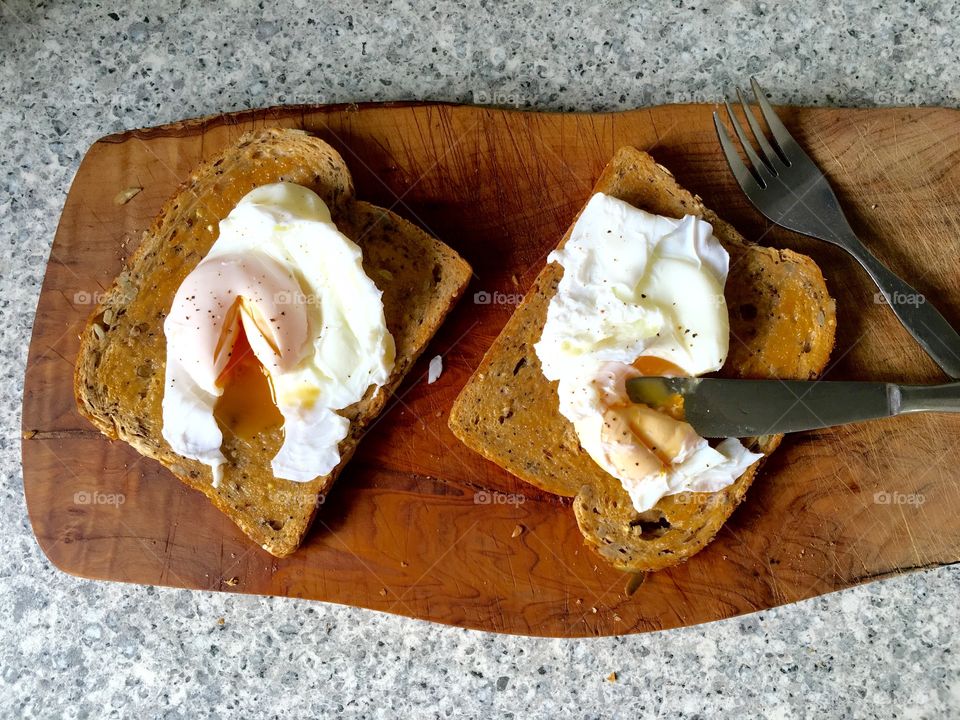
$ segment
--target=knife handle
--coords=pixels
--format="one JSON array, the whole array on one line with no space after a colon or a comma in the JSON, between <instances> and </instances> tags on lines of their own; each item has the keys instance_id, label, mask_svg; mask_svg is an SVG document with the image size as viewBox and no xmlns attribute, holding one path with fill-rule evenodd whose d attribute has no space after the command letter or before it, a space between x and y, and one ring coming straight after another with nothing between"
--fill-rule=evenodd
<instances>
[{"instance_id":1,"label":"knife handle","mask_svg":"<svg viewBox=\"0 0 960 720\"><path fill-rule=\"evenodd\" d=\"M950 383L938 385L913 385L903 386L891 385L889 390L891 399L891 408L898 414L921 412L960 412L960 383ZM899 402L895 401L899 395Z\"/></svg>"}]
</instances>

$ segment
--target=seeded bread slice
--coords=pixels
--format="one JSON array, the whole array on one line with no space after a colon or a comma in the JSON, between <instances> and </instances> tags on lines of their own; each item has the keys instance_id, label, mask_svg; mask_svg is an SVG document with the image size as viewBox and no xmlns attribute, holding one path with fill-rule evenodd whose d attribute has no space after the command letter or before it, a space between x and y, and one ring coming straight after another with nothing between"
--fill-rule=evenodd
<instances>
[{"instance_id":1,"label":"seeded bread slice","mask_svg":"<svg viewBox=\"0 0 960 720\"><path fill-rule=\"evenodd\" d=\"M92 315L83 334L75 371L75 393L80 411L106 436L124 440L140 453L160 461L187 485L203 493L255 542L274 555L282 557L298 548L322 499L353 452L366 426L374 419L462 293L471 275L471 268L452 249L391 212L354 199L350 172L337 152L322 141L299 130L269 129L244 135L237 144L198 168L161 211L122 273ZM219 221L254 187L283 180L314 189L328 205L338 228L362 247L364 269L382 292L386 321L396 343L396 364L387 384L342 412L351 421L349 434L339 446L342 462L332 473L303 484L274 478L269 463L282 443L282 428L265 431L248 442L225 432L223 451L228 460L220 486L214 489L209 467L175 454L161 436L166 343L162 327L177 288L215 242Z\"/></svg>"},{"instance_id":2,"label":"seeded bread slice","mask_svg":"<svg viewBox=\"0 0 960 720\"><path fill-rule=\"evenodd\" d=\"M716 493L687 493L663 499L649 512L637 513L619 482L600 468L580 446L572 424L559 413L556 383L546 381L532 345L540 339L548 306L564 270L554 262L545 267L454 403L449 421L450 428L466 445L525 481L551 493L574 498L574 513L586 543L617 568L630 571L655 571L684 561L708 544L745 495L763 460L755 464L728 488ZM730 256L730 272L724 294L730 311L731 340L728 358L720 375L729 377L806 379L816 377L826 365L834 342L835 309L818 266L807 256L751 244L683 188L651 156L632 147L620 148L594 188L649 212L677 218L690 213L707 219ZM782 435L746 439L746 445L768 456L779 445Z\"/></svg>"}]
</instances>

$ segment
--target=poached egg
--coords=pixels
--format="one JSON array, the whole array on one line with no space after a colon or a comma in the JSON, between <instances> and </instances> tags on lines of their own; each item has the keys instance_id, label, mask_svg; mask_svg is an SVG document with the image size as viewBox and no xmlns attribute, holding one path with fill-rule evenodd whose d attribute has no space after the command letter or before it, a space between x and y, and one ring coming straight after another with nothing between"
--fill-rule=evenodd
<instances>
[{"instance_id":1,"label":"poached egg","mask_svg":"<svg viewBox=\"0 0 960 720\"><path fill-rule=\"evenodd\" d=\"M727 438L713 447L682 420L682 410L656 409L630 402L625 389L626 380L638 375L697 376L721 369L729 349L729 321L723 290L729 269L729 256L713 234L711 224L695 216L674 219L651 214L599 192L592 197L575 224L566 243L547 258L562 265L564 273L551 300L540 341L534 346L546 379L558 382L559 410L573 425L582 447L602 469L620 481L638 512L649 510L664 496L687 492L713 492L728 486L762 455L748 451L737 438Z\"/></svg>"},{"instance_id":2,"label":"poached egg","mask_svg":"<svg viewBox=\"0 0 960 720\"><path fill-rule=\"evenodd\" d=\"M395 360L394 341L386 326L381 292L363 270L361 248L338 230L323 199L306 187L284 182L258 187L246 195L220 224L217 241L179 287L163 326L167 343L162 435L176 453L211 466L215 486L219 484L226 459L222 451L223 427L252 441L258 432L282 424L283 443L271 463L275 477L304 483L328 473L340 463L338 444L348 433L349 421L337 412L361 400L371 386L378 388L389 379Z\"/></svg>"}]
</instances>

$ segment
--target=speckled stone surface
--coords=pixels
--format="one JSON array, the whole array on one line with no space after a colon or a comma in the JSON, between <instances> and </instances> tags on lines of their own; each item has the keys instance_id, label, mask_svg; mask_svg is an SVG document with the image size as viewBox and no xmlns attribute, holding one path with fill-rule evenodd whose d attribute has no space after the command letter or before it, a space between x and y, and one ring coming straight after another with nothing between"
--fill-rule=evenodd
<instances>
[{"instance_id":1,"label":"speckled stone surface","mask_svg":"<svg viewBox=\"0 0 960 720\"><path fill-rule=\"evenodd\" d=\"M6 717L457 717L945 717L960 714L960 568L952 567L886 581L741 619L657 634L584 641L557 641L489 635L324 604L95 583L70 578L50 567L32 536L24 505L19 450L21 388L36 299L64 195L86 148L102 134L204 114L284 103L427 99L558 109L619 109L659 103L718 99L723 88L756 72L783 103L851 105L960 104L959 9L950 3L842 2L825 11L819 3L644 1L592 3L403 2L388 8L371 3L248 3L86 2L0 0L0 430L0 714Z\"/></svg>"}]
</instances>

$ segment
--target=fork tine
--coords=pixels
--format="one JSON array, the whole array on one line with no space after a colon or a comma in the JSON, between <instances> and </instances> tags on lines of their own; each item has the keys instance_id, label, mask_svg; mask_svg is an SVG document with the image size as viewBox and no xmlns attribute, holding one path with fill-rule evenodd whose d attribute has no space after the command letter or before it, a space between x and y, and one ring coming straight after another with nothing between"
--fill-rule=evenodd
<instances>
[{"instance_id":1,"label":"fork tine","mask_svg":"<svg viewBox=\"0 0 960 720\"><path fill-rule=\"evenodd\" d=\"M760 158L754 150L741 125L737 119L733 109L728 101L725 101L725 105L729 119L740 142L744 150L754 169L755 173L763 186L768 186L776 173L767 166Z\"/></svg>"},{"instance_id":2,"label":"fork tine","mask_svg":"<svg viewBox=\"0 0 960 720\"><path fill-rule=\"evenodd\" d=\"M778 117L767 99L764 91L754 77L751 77L751 86L756 100L760 107L764 118L779 147L784 158L790 162L794 162L794 158L804 158L809 160L808 156L796 142Z\"/></svg>"},{"instance_id":3,"label":"fork tine","mask_svg":"<svg viewBox=\"0 0 960 720\"><path fill-rule=\"evenodd\" d=\"M729 166L742 191L750 197L763 190L754 176L743 162L717 112L713 111L713 118L717 134L723 151Z\"/></svg>"},{"instance_id":4,"label":"fork tine","mask_svg":"<svg viewBox=\"0 0 960 720\"><path fill-rule=\"evenodd\" d=\"M784 162L768 141L753 112L746 101L739 85L736 89L736 93L741 105L742 111L746 118L751 130L759 145L767 162L768 166L775 170L779 166L784 165Z\"/></svg>"}]
</instances>

